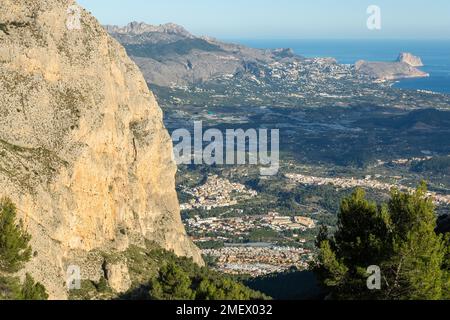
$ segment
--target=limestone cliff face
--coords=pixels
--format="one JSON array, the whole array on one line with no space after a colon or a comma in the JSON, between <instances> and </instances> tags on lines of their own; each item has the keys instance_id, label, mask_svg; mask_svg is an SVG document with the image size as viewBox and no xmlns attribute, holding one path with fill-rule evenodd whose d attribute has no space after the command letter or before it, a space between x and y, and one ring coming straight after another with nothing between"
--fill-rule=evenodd
<instances>
[{"instance_id":1,"label":"limestone cliff face","mask_svg":"<svg viewBox=\"0 0 450 320\"><path fill-rule=\"evenodd\" d=\"M33 237L32 245L37 255L27 267L36 278L47 286L52 298L65 298L66 267L70 265L73 254L101 248L124 250L131 244L141 244L146 239L152 240L179 255L192 256L197 263L202 263L200 253L188 238L181 222L174 178L176 167L173 160L171 140L162 122L162 113L140 72L121 46L107 34L93 17L70 0L0 0L0 196L9 196L18 205L20 216Z\"/></svg>"},{"instance_id":2,"label":"limestone cliff face","mask_svg":"<svg viewBox=\"0 0 450 320\"><path fill-rule=\"evenodd\" d=\"M392 62L373 62L361 60L355 63L355 68L356 72L366 75L376 80L390 81L411 78L416 78L429 77L429 74L417 68L418 67L423 66L421 59L408 53L401 53L396 61Z\"/></svg>"},{"instance_id":3,"label":"limestone cliff face","mask_svg":"<svg viewBox=\"0 0 450 320\"><path fill-rule=\"evenodd\" d=\"M398 62L402 62L407 64L413 67L420 67L424 66L424 65L420 57L415 56L412 54L403 52L402 54L401 52L397 60Z\"/></svg>"}]
</instances>

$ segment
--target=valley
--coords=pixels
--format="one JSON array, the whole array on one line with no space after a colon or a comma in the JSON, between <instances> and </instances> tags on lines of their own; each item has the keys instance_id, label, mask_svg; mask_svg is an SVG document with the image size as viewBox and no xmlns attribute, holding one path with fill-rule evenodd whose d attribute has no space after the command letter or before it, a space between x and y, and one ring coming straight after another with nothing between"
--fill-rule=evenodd
<instances>
[{"instance_id":1,"label":"valley","mask_svg":"<svg viewBox=\"0 0 450 320\"><path fill-rule=\"evenodd\" d=\"M208 264L219 272L257 277L273 273L287 272L291 269L306 270L314 257L316 236L322 225L334 231L341 199L358 187L363 188L373 201L386 201L393 187L412 192L423 180L429 184L429 196L434 199L439 215L450 214L450 176L446 173L450 165L450 96L438 93L395 89L390 74L396 73L398 77L425 76L417 68L422 64L419 58L403 52L396 62L379 64L368 62L360 63L356 66L339 64L332 58L304 58L287 49L263 50L225 43L214 39L196 37L180 27L160 26L158 30L136 22L124 29L106 27L125 47L134 61L138 64L164 112L164 122L170 133L182 127L193 132L194 121L201 121L205 130L213 128L218 130L264 128L280 130L280 170L276 176L260 177L258 166L200 165L180 165L177 177L177 190L181 204L183 221L189 234L200 248ZM439 170L426 170L426 164L441 158ZM295 221L311 221L305 226ZM292 261L290 252L296 252Z\"/></svg>"},{"instance_id":2,"label":"valley","mask_svg":"<svg viewBox=\"0 0 450 320\"><path fill-rule=\"evenodd\" d=\"M280 129L281 159L279 174L272 177L261 177L257 166L206 166L200 165L180 166L177 179L180 202L192 205L182 205L185 226L197 245L201 247L210 265L222 272L264 275L270 270L290 270L282 258L268 268L258 251L249 250L244 254L236 254L234 250L241 250L239 245L263 242L274 248L297 248L304 251L299 255L306 263L294 264L298 270L305 270L314 250L315 238L320 226L324 225L333 231L336 222L340 201L357 187L365 189L371 199L378 201L387 200L391 188L396 187L404 191L413 190L423 180L428 182L431 197L435 198L438 212L443 215L449 213L450 185L450 176L444 173L450 161L450 144L444 143L449 133L448 112L433 109L406 111L393 108L360 107L342 108L266 108L170 106L163 106L166 124L170 131L181 126L190 126L186 118L200 120L206 128L241 128L264 127ZM313 228L276 228L268 222L272 214L287 218L305 217L314 221ZM432 159L443 159L444 164L436 171L426 169L418 170L422 163L429 163ZM222 182L210 183L219 177ZM233 194L234 189L245 192ZM250 270L249 261L254 261ZM200 197L197 190L203 190Z\"/></svg>"}]
</instances>

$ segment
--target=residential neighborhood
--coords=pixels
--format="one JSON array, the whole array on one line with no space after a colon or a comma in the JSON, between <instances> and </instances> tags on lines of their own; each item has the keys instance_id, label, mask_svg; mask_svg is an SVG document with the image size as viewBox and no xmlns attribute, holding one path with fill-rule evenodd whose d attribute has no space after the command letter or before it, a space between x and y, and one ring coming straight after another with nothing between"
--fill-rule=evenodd
<instances>
[{"instance_id":1,"label":"residential neighborhood","mask_svg":"<svg viewBox=\"0 0 450 320\"><path fill-rule=\"evenodd\" d=\"M404 191L413 192L415 189L399 184L392 184L375 180L369 175L365 177L365 179L331 177L321 177L309 176L301 174L287 174L286 177L296 183L307 185L331 185L341 189L351 189L357 187L367 188L385 191L389 191L395 188ZM442 195L435 192L428 192L428 196L432 198L437 204L443 204L450 205L450 195Z\"/></svg>"},{"instance_id":2,"label":"residential neighborhood","mask_svg":"<svg viewBox=\"0 0 450 320\"><path fill-rule=\"evenodd\" d=\"M311 253L307 250L301 248L283 247L272 246L268 244L250 244L245 246L235 246L218 249L213 249L203 250L203 254L215 257L217 266L215 268L219 271L230 274L247 274L253 277L256 277L268 274L284 272L293 267L300 269L306 268L308 262L311 258Z\"/></svg>"},{"instance_id":3,"label":"residential neighborhood","mask_svg":"<svg viewBox=\"0 0 450 320\"><path fill-rule=\"evenodd\" d=\"M256 191L248 189L242 184L238 183L233 183L226 179L220 178L216 174L208 177L207 182L203 185L194 189L183 188L183 191L194 198L189 203L181 204L181 210L187 210L195 208L201 208L207 210L211 210L212 208L233 206L237 204L239 200L246 200L254 197L258 194Z\"/></svg>"}]
</instances>

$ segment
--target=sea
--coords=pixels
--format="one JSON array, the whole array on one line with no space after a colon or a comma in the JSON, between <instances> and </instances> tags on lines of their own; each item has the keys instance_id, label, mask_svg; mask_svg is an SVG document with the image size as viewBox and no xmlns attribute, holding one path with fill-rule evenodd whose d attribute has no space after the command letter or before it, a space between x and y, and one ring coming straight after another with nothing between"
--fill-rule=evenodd
<instances>
[{"instance_id":1,"label":"sea","mask_svg":"<svg viewBox=\"0 0 450 320\"><path fill-rule=\"evenodd\" d=\"M400 52L409 52L417 56L421 57L425 66L420 69L430 74L430 78L422 78L401 80L395 83L393 87L411 90L424 90L450 94L450 40L321 40L264 40L232 39L233 42L256 48L266 49L285 48L292 48L296 54L306 57L333 57L337 59L339 63L346 64L354 64L357 60L380 61L392 61L396 60Z\"/></svg>"}]
</instances>

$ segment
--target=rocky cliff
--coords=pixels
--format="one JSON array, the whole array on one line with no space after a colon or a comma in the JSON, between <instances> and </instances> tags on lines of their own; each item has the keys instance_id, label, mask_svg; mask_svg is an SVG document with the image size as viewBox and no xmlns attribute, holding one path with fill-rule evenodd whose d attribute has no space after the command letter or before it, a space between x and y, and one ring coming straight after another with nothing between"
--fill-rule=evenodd
<instances>
[{"instance_id":1,"label":"rocky cliff","mask_svg":"<svg viewBox=\"0 0 450 320\"><path fill-rule=\"evenodd\" d=\"M400 53L400 54L397 60L399 62L407 63L409 65L413 67L420 67L424 66L424 65L420 57L415 56L410 53Z\"/></svg>"},{"instance_id":2,"label":"rocky cliff","mask_svg":"<svg viewBox=\"0 0 450 320\"><path fill-rule=\"evenodd\" d=\"M376 80L390 81L408 78L417 78L428 77L429 74L420 70L417 67L423 66L421 59L409 53L401 53L396 61L390 62L374 62L361 60L356 62L355 69L358 73L366 75Z\"/></svg>"},{"instance_id":3,"label":"rocky cliff","mask_svg":"<svg viewBox=\"0 0 450 320\"><path fill-rule=\"evenodd\" d=\"M202 264L200 253L186 235L180 217L174 179L176 168L173 160L171 140L162 122L162 113L139 70L119 44L111 38L90 14L77 6L73 0L1 0L0 8L0 196L8 196L17 204L21 218L32 237L32 246L37 254L26 268L35 278L45 284L52 298L66 298L66 269L94 249L122 251L132 244L143 245L146 239L151 240L181 256L191 256L197 263ZM91 268L101 268L101 262Z\"/></svg>"}]
</instances>

